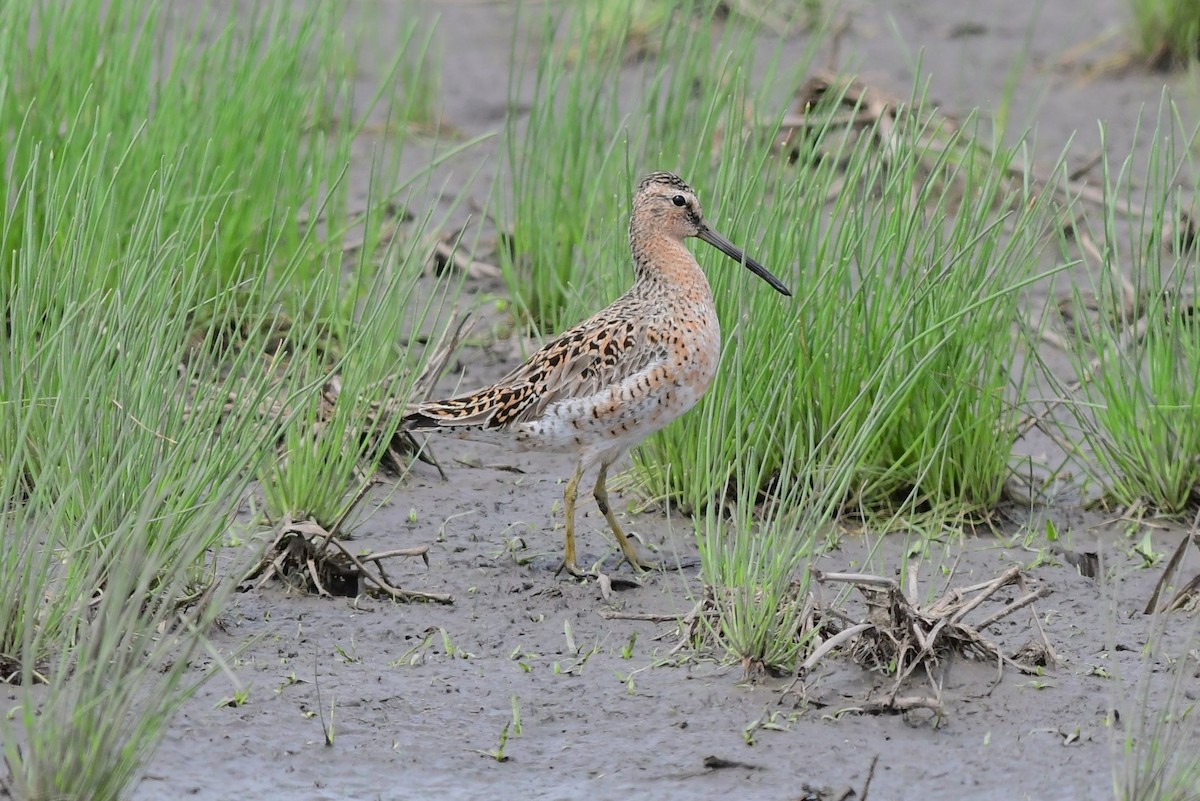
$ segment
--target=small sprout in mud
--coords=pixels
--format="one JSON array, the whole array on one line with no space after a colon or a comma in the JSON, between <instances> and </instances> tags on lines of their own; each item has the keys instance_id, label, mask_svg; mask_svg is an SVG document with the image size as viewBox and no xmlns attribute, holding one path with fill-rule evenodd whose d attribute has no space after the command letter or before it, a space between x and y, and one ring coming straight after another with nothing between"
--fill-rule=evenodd
<instances>
[{"instance_id":1,"label":"small sprout in mud","mask_svg":"<svg viewBox=\"0 0 1200 801\"><path fill-rule=\"evenodd\" d=\"M1052 687L1053 685L1046 681L1041 679L1034 679L1019 686L1028 686L1035 690L1044 690Z\"/></svg>"},{"instance_id":2,"label":"small sprout in mud","mask_svg":"<svg viewBox=\"0 0 1200 801\"><path fill-rule=\"evenodd\" d=\"M326 747L332 747L334 744L334 720L335 700L331 698L330 705L330 710L328 723L327 725L322 714L321 721L322 727L324 734L324 739Z\"/></svg>"},{"instance_id":3,"label":"small sprout in mud","mask_svg":"<svg viewBox=\"0 0 1200 801\"><path fill-rule=\"evenodd\" d=\"M289 674L290 675L285 676L282 682L275 690L275 694L281 694L285 688L300 683L300 680L294 671Z\"/></svg>"},{"instance_id":4,"label":"small sprout in mud","mask_svg":"<svg viewBox=\"0 0 1200 801\"><path fill-rule=\"evenodd\" d=\"M522 652L521 646L517 646L509 655L510 661L517 661L520 668L523 672L528 673L532 672L532 660L540 658L540 655L534 652Z\"/></svg>"},{"instance_id":5,"label":"small sprout in mud","mask_svg":"<svg viewBox=\"0 0 1200 801\"><path fill-rule=\"evenodd\" d=\"M473 586L467 589L467 593L472 595L478 592L478 588Z\"/></svg>"},{"instance_id":6,"label":"small sprout in mud","mask_svg":"<svg viewBox=\"0 0 1200 801\"><path fill-rule=\"evenodd\" d=\"M410 525L417 523L418 519L417 512L415 508L410 508L408 515L408 521Z\"/></svg>"},{"instance_id":7,"label":"small sprout in mud","mask_svg":"<svg viewBox=\"0 0 1200 801\"><path fill-rule=\"evenodd\" d=\"M517 556L518 552L529 549L523 536L516 536L504 541L504 548L505 552L512 556L512 561L521 566L528 565L530 561L533 561L533 556Z\"/></svg>"},{"instance_id":8,"label":"small sprout in mud","mask_svg":"<svg viewBox=\"0 0 1200 801\"><path fill-rule=\"evenodd\" d=\"M512 715L512 726L511 731L513 736L521 737L523 730L520 715L518 699L515 693L511 695Z\"/></svg>"},{"instance_id":9,"label":"small sprout in mud","mask_svg":"<svg viewBox=\"0 0 1200 801\"><path fill-rule=\"evenodd\" d=\"M1141 558L1143 568L1148 568L1152 567L1162 559L1163 554L1154 550L1151 533L1150 531L1146 531L1140 541L1133 548L1133 554Z\"/></svg>"},{"instance_id":10,"label":"small sprout in mud","mask_svg":"<svg viewBox=\"0 0 1200 801\"><path fill-rule=\"evenodd\" d=\"M579 654L579 649L574 638L573 629L569 621L570 620L564 620L564 632L567 648L567 652L571 654Z\"/></svg>"},{"instance_id":11,"label":"small sprout in mud","mask_svg":"<svg viewBox=\"0 0 1200 801\"><path fill-rule=\"evenodd\" d=\"M303 710L302 713L302 718L306 720L310 719L315 716L317 712L313 710Z\"/></svg>"},{"instance_id":12,"label":"small sprout in mud","mask_svg":"<svg viewBox=\"0 0 1200 801\"><path fill-rule=\"evenodd\" d=\"M1112 679L1112 674L1108 669L1102 666L1091 666L1086 675L1106 679Z\"/></svg>"},{"instance_id":13,"label":"small sprout in mud","mask_svg":"<svg viewBox=\"0 0 1200 801\"><path fill-rule=\"evenodd\" d=\"M480 750L479 753L492 758L497 762L507 762L509 758L505 753L506 746L509 734L510 728L512 724L511 721L505 723L501 731L499 742L497 748L485 751Z\"/></svg>"},{"instance_id":14,"label":"small sprout in mud","mask_svg":"<svg viewBox=\"0 0 1200 801\"><path fill-rule=\"evenodd\" d=\"M516 564L523 566L531 561L536 555L527 553L528 546L522 535L517 535L510 538L505 538L503 550L495 556L499 556L502 552L510 555Z\"/></svg>"},{"instance_id":15,"label":"small sprout in mud","mask_svg":"<svg viewBox=\"0 0 1200 801\"><path fill-rule=\"evenodd\" d=\"M593 656L600 652L600 648L598 644L592 646L589 650L580 652L579 650L573 652L579 654L577 659L561 662L555 661L553 665L553 673L556 675L580 675L584 667L590 659Z\"/></svg>"},{"instance_id":16,"label":"small sprout in mud","mask_svg":"<svg viewBox=\"0 0 1200 801\"><path fill-rule=\"evenodd\" d=\"M335 645L335 651L344 664L350 664L357 663L360 659L356 652L356 649L352 640L350 647L352 652L347 652L341 645Z\"/></svg>"},{"instance_id":17,"label":"small sprout in mud","mask_svg":"<svg viewBox=\"0 0 1200 801\"><path fill-rule=\"evenodd\" d=\"M452 642L448 633L445 629L439 629L442 639L443 651L447 656L465 659L475 658L475 655L456 646Z\"/></svg>"},{"instance_id":18,"label":"small sprout in mud","mask_svg":"<svg viewBox=\"0 0 1200 801\"><path fill-rule=\"evenodd\" d=\"M756 731L789 731L791 727L799 718L799 712L786 713L778 711L767 711L758 719L748 724L743 730L743 738L747 745L755 745L754 735Z\"/></svg>"},{"instance_id":19,"label":"small sprout in mud","mask_svg":"<svg viewBox=\"0 0 1200 801\"><path fill-rule=\"evenodd\" d=\"M442 522L439 528L436 540L439 542L444 542L446 538L446 527L449 522L458 518L475 514L477 510L469 510L467 511L458 513L447 516Z\"/></svg>"},{"instance_id":20,"label":"small sprout in mud","mask_svg":"<svg viewBox=\"0 0 1200 801\"><path fill-rule=\"evenodd\" d=\"M248 702L250 689L247 685L247 687L237 688L232 697L223 697L215 704L214 708L218 709L223 707L236 708L242 707Z\"/></svg>"},{"instance_id":21,"label":"small sprout in mud","mask_svg":"<svg viewBox=\"0 0 1200 801\"><path fill-rule=\"evenodd\" d=\"M409 666L410 667L416 666L424 663L426 654L433 637L432 630L425 635L420 643L412 647L395 659L389 663L389 667Z\"/></svg>"},{"instance_id":22,"label":"small sprout in mud","mask_svg":"<svg viewBox=\"0 0 1200 801\"><path fill-rule=\"evenodd\" d=\"M627 660L632 658L634 646L635 646L637 637L637 632L633 631L630 635L629 639L625 646L622 647L621 652L621 658Z\"/></svg>"},{"instance_id":23,"label":"small sprout in mud","mask_svg":"<svg viewBox=\"0 0 1200 801\"><path fill-rule=\"evenodd\" d=\"M990 745L991 737L991 731L989 730L985 735L983 739L983 746L986 747Z\"/></svg>"},{"instance_id":24,"label":"small sprout in mud","mask_svg":"<svg viewBox=\"0 0 1200 801\"><path fill-rule=\"evenodd\" d=\"M1054 521L1048 519L1045 526L1046 530L1046 539L1050 542L1057 542L1059 539L1059 534L1057 528L1053 522Z\"/></svg>"},{"instance_id":25,"label":"small sprout in mud","mask_svg":"<svg viewBox=\"0 0 1200 801\"><path fill-rule=\"evenodd\" d=\"M1036 549L1036 554L1033 560L1023 565L1023 569L1030 570L1045 566L1057 566L1059 562L1050 551L1045 548Z\"/></svg>"}]
</instances>

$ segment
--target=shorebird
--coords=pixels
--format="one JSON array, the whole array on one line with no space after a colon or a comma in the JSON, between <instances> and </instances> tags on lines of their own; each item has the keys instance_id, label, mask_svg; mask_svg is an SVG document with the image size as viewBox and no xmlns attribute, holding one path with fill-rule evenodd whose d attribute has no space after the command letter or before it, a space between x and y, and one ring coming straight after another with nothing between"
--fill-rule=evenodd
<instances>
[{"instance_id":1,"label":"shorebird","mask_svg":"<svg viewBox=\"0 0 1200 801\"><path fill-rule=\"evenodd\" d=\"M754 273L783 295L792 294L773 274L704 222L699 201L691 188L675 174L655 171L640 182L634 196L628 237L636 275L634 285L611 305L553 339L492 386L444 400L419 403L404 419L401 428L410 431L493 429L512 433L519 449L574 453L579 461L564 491L565 534L563 568L576 577L590 575L576 564L575 517L577 490L586 471L599 464L593 495L624 556L636 572L646 568L611 510L606 485L608 471L629 449L689 410L709 387L715 375L721 347L720 329L709 282L683 240L691 236L710 244Z\"/></svg>"}]
</instances>

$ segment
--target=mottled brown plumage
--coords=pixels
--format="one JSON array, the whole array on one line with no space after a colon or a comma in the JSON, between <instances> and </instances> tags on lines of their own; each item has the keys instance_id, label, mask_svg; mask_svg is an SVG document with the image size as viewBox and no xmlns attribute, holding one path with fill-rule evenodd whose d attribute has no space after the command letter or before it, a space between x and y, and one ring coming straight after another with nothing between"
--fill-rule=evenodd
<instances>
[{"instance_id":1,"label":"mottled brown plumage","mask_svg":"<svg viewBox=\"0 0 1200 801\"><path fill-rule=\"evenodd\" d=\"M550 341L525 362L490 387L445 400L422 403L403 420L405 430L494 429L511 432L520 447L577 454L579 461L564 494L566 521L564 568L574 575L586 575L575 562L574 515L578 484L586 470L599 463L594 495L626 559L637 570L643 566L609 507L605 485L608 468L632 446L692 408L712 382L720 352L720 329L708 281L683 240L698 237L740 262L786 296L791 294L769 271L705 225L696 195L678 176L662 171L645 176L634 195L629 238L635 269L635 285L608 307Z\"/></svg>"}]
</instances>

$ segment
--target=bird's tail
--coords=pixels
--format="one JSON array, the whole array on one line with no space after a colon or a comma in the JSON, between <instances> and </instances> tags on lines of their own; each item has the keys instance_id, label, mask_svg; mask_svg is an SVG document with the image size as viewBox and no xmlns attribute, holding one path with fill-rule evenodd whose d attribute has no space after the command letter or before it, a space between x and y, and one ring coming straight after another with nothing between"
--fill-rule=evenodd
<instances>
[{"instance_id":1,"label":"bird's tail","mask_svg":"<svg viewBox=\"0 0 1200 801\"><path fill-rule=\"evenodd\" d=\"M489 388L475 393L444 400L423 402L412 406L401 422L401 430L413 432L431 431L451 428L461 430L500 428L504 423L502 411L504 403L503 393L497 393L496 388Z\"/></svg>"}]
</instances>

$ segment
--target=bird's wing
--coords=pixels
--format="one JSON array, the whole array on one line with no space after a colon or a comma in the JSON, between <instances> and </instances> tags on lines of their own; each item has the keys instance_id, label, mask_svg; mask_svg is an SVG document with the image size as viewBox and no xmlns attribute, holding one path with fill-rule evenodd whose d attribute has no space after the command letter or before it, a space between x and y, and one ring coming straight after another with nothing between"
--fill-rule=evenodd
<instances>
[{"instance_id":1,"label":"bird's wing","mask_svg":"<svg viewBox=\"0 0 1200 801\"><path fill-rule=\"evenodd\" d=\"M668 358L666 347L647 318L620 313L619 309L611 307L567 331L541 348L525 362L490 387L450 399L419 404L417 411L407 417L405 427L411 430L446 427L502 428L538 418L549 405L559 401L589 397Z\"/></svg>"}]
</instances>

